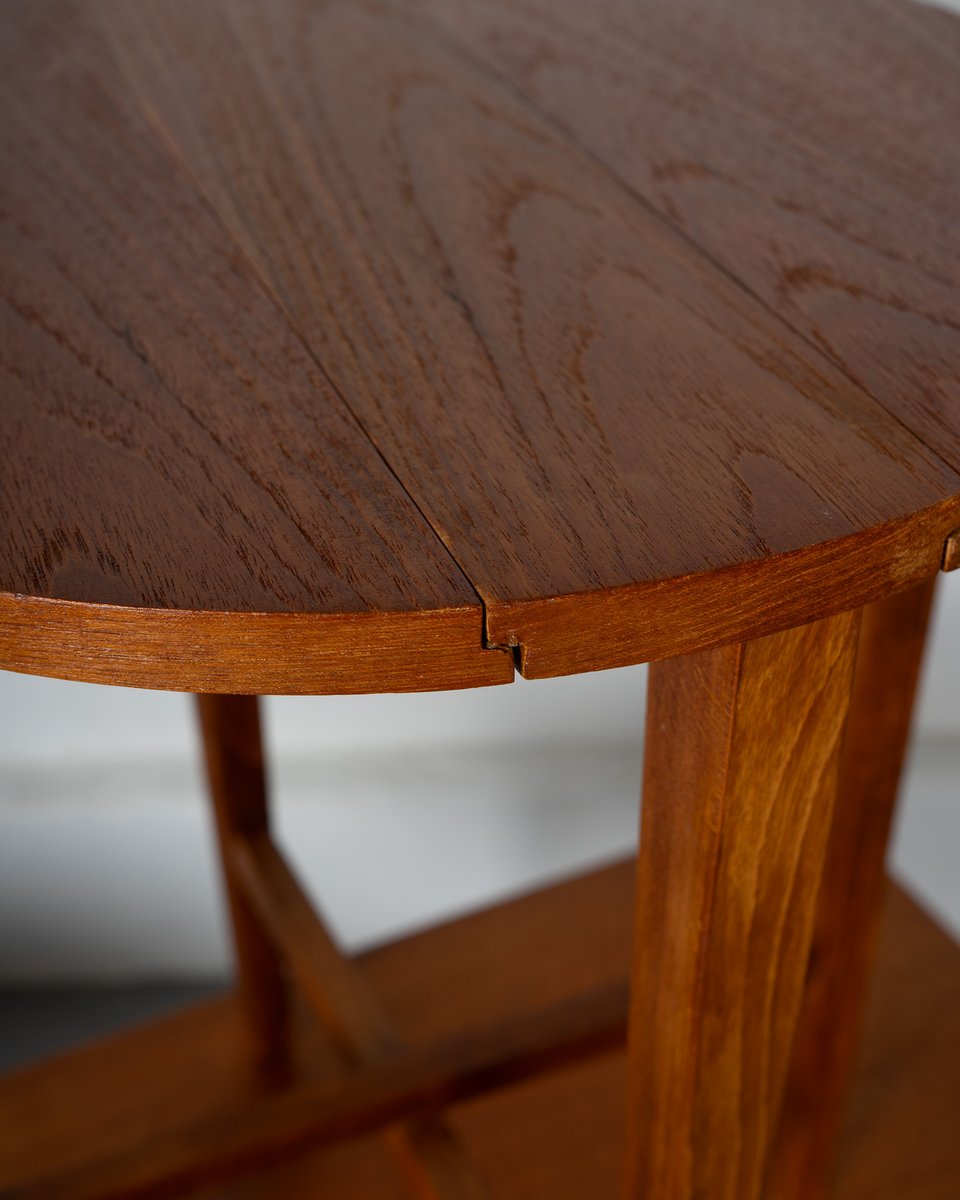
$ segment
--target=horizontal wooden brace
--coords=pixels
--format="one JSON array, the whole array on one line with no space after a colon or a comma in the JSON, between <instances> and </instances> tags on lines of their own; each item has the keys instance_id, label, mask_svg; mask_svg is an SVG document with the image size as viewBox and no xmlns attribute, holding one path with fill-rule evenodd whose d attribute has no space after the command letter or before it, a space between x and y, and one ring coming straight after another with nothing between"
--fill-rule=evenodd
<instances>
[{"instance_id":1,"label":"horizontal wooden brace","mask_svg":"<svg viewBox=\"0 0 960 1200\"><path fill-rule=\"evenodd\" d=\"M522 1017L502 1020L472 1034L409 1050L402 1049L375 1063L358 1067L344 1078L310 1083L265 1094L238 1119L201 1124L153 1146L148 1159L140 1151L40 1181L10 1195L24 1200L142 1200L181 1195L187 1187L223 1177L309 1141L315 1147L383 1129L393 1123L452 1104L605 1051L624 1043L628 989L625 981Z\"/></svg>"},{"instance_id":2,"label":"horizontal wooden brace","mask_svg":"<svg viewBox=\"0 0 960 1200\"><path fill-rule=\"evenodd\" d=\"M335 1184L322 1192L324 1200L338 1200L340 1180L360 1178L359 1197L372 1170L379 1180L388 1169L379 1147L363 1139L330 1157L310 1152L309 1121L302 1117L321 1086L330 1087L340 1071L304 1004L292 1004L290 1076L274 1082L243 1067L247 1023L240 996L228 993L0 1079L0 1195L61 1197L96 1196L98 1183L110 1183L114 1197L133 1179L142 1195L192 1195L208 1182L226 1180L234 1163L266 1197L274 1194L271 1157L282 1174L295 1155L277 1128L285 1111L302 1114L298 1141L304 1166L315 1161L326 1185L329 1162ZM558 1010L571 997L598 993L627 978L635 863L632 859L435 927L357 956L356 970L397 1020L398 1031L420 1046L471 1040L476 1029L500 1027L519 1011ZM956 1172L956 1139L945 1115L956 1101L956 1056L960 987L956 947L894 887L889 894L870 1018L836 1185L837 1200L861 1198L867 1180L878 1197L920 1200L921 1180L914 1189L894 1169L911 1147L921 1151L946 1196ZM564 1200L615 1195L622 1144L622 1057L617 1051L602 1060L552 1074L540 1084L451 1113L455 1128L495 1188L530 1169L558 1182ZM155 1183L157 1158L177 1167L178 1179L166 1192ZM196 1152L213 1132L220 1158ZM262 1117L273 1125L266 1144L256 1130ZM450 993L469 976L475 985Z\"/></svg>"}]
</instances>

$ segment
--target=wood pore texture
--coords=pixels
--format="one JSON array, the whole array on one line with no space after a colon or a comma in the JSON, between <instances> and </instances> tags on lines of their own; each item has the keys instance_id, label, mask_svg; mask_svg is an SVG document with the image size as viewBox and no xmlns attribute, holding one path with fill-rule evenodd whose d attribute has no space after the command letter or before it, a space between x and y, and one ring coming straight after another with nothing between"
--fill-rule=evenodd
<instances>
[{"instance_id":1,"label":"wood pore texture","mask_svg":"<svg viewBox=\"0 0 960 1200\"><path fill-rule=\"evenodd\" d=\"M805 1200L824 1195L843 1116L881 910L888 833L894 812L934 588L928 583L865 608L861 616L854 675L840 764L837 794L807 966L805 993L791 1053L791 1065L780 1111L778 1133L769 1155L767 1194L777 1200Z\"/></svg>"},{"instance_id":2,"label":"wood pore texture","mask_svg":"<svg viewBox=\"0 0 960 1200\"><path fill-rule=\"evenodd\" d=\"M956 222L958 23L887 4L720 3L468 4L456 0L82 3L13 0L3 6L4 370L0 663L27 672L208 692L375 691L508 682L514 666L535 677L668 657L777 631L900 591L935 575L960 516Z\"/></svg>"},{"instance_id":3,"label":"wood pore texture","mask_svg":"<svg viewBox=\"0 0 960 1200\"><path fill-rule=\"evenodd\" d=\"M3 7L4 278L3 355L3 569L0 632L6 666L100 681L217 691L314 691L328 674L345 690L466 685L511 679L512 664L482 650L481 608L474 591L363 433L319 365L124 90L81 6L44 4Z\"/></svg>"},{"instance_id":4,"label":"wood pore texture","mask_svg":"<svg viewBox=\"0 0 960 1200\"><path fill-rule=\"evenodd\" d=\"M651 672L636 909L637 923L630 1029L627 1178L623 1196L632 1200L708 1197L712 1200L760 1200L771 1142L780 1112L803 997L819 890L831 827L861 614L847 613L740 646L724 647L653 665Z\"/></svg>"},{"instance_id":5,"label":"wood pore texture","mask_svg":"<svg viewBox=\"0 0 960 1200\"><path fill-rule=\"evenodd\" d=\"M955 132L960 115L960 20L931 6L888 0L608 0L591 5L572 0L412 0L413 7L432 18L447 36L590 154L618 181L703 251L956 467L960 461L960 367L955 340L960 322L960 230L956 218L960 184L960 153Z\"/></svg>"}]
</instances>

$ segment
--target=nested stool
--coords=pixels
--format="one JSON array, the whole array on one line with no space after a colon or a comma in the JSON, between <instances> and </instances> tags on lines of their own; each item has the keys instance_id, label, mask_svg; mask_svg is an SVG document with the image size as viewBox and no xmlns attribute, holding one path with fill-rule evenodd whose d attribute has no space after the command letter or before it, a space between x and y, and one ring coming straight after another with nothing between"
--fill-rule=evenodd
<instances>
[{"instance_id":1,"label":"nested stool","mask_svg":"<svg viewBox=\"0 0 960 1200\"><path fill-rule=\"evenodd\" d=\"M3 6L3 435L0 663L18 672L197 693L236 949L237 994L19 1075L0 1086L0 1184L16 1197L327 1196L340 1200L628 1197L632 1200L808 1200L819 1195L926 1200L956 1194L958 977L955 951L903 897L892 896L879 959L885 983L907 982L909 1003L880 998L841 1156L834 1162L884 885L883 858L935 576L960 562L960 21L898 0L552 0L231 0L7 1ZM347 961L312 910L270 836L255 696L461 689L651 661L639 874L617 867Z\"/></svg>"}]
</instances>

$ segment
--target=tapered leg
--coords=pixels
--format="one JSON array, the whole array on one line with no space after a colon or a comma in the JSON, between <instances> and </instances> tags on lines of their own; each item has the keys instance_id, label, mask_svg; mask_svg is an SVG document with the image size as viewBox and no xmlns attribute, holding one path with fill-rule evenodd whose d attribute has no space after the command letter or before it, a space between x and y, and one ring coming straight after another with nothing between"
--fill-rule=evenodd
<instances>
[{"instance_id":1,"label":"tapered leg","mask_svg":"<svg viewBox=\"0 0 960 1200\"><path fill-rule=\"evenodd\" d=\"M776 1132L800 1010L840 767L861 614L848 613L767 638L656 664L651 667L630 1029L626 1195L630 1200L754 1200L762 1194L771 1143Z\"/></svg>"},{"instance_id":2,"label":"tapered leg","mask_svg":"<svg viewBox=\"0 0 960 1200\"><path fill-rule=\"evenodd\" d=\"M840 783L821 890L804 999L783 1108L778 1141L770 1165L767 1200L816 1200L826 1193L845 1098L850 1080L883 893L886 844L896 799L934 588L934 581L867 607L862 617L852 699L841 764Z\"/></svg>"},{"instance_id":3,"label":"tapered leg","mask_svg":"<svg viewBox=\"0 0 960 1200\"><path fill-rule=\"evenodd\" d=\"M257 697L222 695L201 695L197 698L210 795L212 800L233 933L238 986L248 1017L254 1061L263 1066L281 1065L286 1058L286 1000L284 979L278 954L257 919L235 874L236 870L230 848L234 838L251 838L268 833L268 813Z\"/></svg>"}]
</instances>

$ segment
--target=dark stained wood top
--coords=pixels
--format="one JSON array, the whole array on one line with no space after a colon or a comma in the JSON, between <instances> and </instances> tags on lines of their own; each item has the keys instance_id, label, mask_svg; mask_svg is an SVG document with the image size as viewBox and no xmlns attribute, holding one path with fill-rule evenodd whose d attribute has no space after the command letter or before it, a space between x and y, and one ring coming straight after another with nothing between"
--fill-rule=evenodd
<instances>
[{"instance_id":1,"label":"dark stained wood top","mask_svg":"<svg viewBox=\"0 0 960 1200\"><path fill-rule=\"evenodd\" d=\"M960 220L960 151L960 21L952 14L898 0L608 0L596 5L550 0L548 21L539 0L419 0L449 35L516 90L543 117L561 127L649 206L659 212L919 436L956 466L960 456Z\"/></svg>"},{"instance_id":2,"label":"dark stained wood top","mask_svg":"<svg viewBox=\"0 0 960 1200\"><path fill-rule=\"evenodd\" d=\"M489 0L124 2L12 1L3 6L4 369L0 661L16 669L189 690L334 691L460 686L508 680L513 646L525 675L549 675L650 659L757 635L871 600L932 576L960 519L960 146L960 20L885 0L602 1Z\"/></svg>"},{"instance_id":3,"label":"dark stained wood top","mask_svg":"<svg viewBox=\"0 0 960 1200\"><path fill-rule=\"evenodd\" d=\"M482 611L476 593L370 442L314 356L124 90L102 50L102 34L68 6L27 4L2 11L4 272L2 437L4 521L3 584L7 591L71 604L8 597L0 606L9 665L105 681L259 691L316 690L318 676L335 672L346 690L504 682L513 677L510 661L482 649Z\"/></svg>"}]
</instances>

